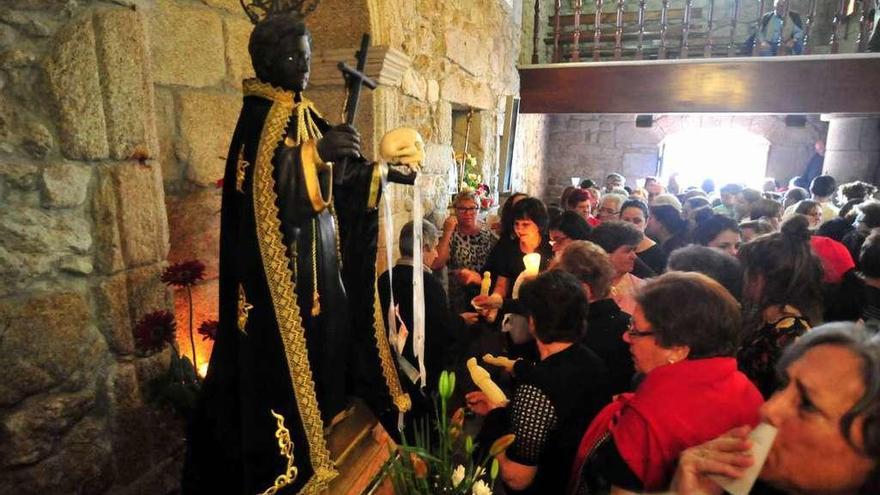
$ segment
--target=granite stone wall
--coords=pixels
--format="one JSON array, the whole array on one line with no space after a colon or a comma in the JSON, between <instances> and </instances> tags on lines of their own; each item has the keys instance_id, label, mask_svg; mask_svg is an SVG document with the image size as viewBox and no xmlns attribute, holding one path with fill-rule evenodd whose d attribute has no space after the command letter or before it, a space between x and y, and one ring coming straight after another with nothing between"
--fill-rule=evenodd
<instances>
[{"instance_id":1,"label":"granite stone wall","mask_svg":"<svg viewBox=\"0 0 880 495\"><path fill-rule=\"evenodd\" d=\"M168 493L174 486L182 449L181 425L170 413L145 404L144 386L168 366L169 351L146 357L135 354L131 327L147 312L170 308L170 294L158 279L168 254L169 242L147 24L143 11L117 3L30 0L4 3L0 10L0 363L5 375L0 387L0 493Z\"/></svg>"}]
</instances>

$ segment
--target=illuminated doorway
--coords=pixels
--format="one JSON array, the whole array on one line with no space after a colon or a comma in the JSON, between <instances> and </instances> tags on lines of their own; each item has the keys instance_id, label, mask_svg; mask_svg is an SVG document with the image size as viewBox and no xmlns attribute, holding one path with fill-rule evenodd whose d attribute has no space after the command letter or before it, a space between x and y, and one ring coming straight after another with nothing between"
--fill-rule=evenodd
<instances>
[{"instance_id":1,"label":"illuminated doorway","mask_svg":"<svg viewBox=\"0 0 880 495\"><path fill-rule=\"evenodd\" d=\"M763 137L741 129L710 129L685 130L669 135L660 143L660 174L664 185L674 174L682 190L690 186L698 187L707 179L713 179L716 189L728 183L737 183L756 188L760 190L766 175L767 164L770 142Z\"/></svg>"}]
</instances>

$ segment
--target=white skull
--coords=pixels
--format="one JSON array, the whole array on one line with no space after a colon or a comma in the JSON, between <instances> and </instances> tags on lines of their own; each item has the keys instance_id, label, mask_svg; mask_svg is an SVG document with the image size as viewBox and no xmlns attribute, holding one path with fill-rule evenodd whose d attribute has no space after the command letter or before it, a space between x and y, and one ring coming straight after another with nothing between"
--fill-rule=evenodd
<instances>
[{"instance_id":1,"label":"white skull","mask_svg":"<svg viewBox=\"0 0 880 495\"><path fill-rule=\"evenodd\" d=\"M419 133L415 129L403 127L388 132L383 137L380 144L380 153L383 159L390 164L403 164L415 169L418 169L424 161L425 157L425 148L423 139Z\"/></svg>"}]
</instances>

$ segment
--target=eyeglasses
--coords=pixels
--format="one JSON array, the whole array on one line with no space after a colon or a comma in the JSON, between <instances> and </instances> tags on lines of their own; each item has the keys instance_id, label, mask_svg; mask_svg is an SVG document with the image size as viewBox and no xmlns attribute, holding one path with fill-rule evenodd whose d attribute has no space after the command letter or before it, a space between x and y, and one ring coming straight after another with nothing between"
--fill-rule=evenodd
<instances>
[{"instance_id":1,"label":"eyeglasses","mask_svg":"<svg viewBox=\"0 0 880 495\"><path fill-rule=\"evenodd\" d=\"M476 207L455 207L455 210L462 213L473 212L477 211L479 209Z\"/></svg>"},{"instance_id":2,"label":"eyeglasses","mask_svg":"<svg viewBox=\"0 0 880 495\"><path fill-rule=\"evenodd\" d=\"M619 210L615 210L608 208L599 208L598 211L600 213L610 215L617 215L621 212Z\"/></svg>"},{"instance_id":3,"label":"eyeglasses","mask_svg":"<svg viewBox=\"0 0 880 495\"><path fill-rule=\"evenodd\" d=\"M640 331L634 328L634 324L632 320L630 320L627 327L626 334L631 338L646 337L654 334L654 331L646 330L648 331Z\"/></svg>"}]
</instances>

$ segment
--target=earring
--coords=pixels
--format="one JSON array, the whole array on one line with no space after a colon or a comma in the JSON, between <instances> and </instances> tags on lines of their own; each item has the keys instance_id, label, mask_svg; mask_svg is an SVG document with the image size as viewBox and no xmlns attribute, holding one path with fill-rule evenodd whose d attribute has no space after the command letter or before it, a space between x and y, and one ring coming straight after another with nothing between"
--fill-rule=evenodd
<instances>
[{"instance_id":1,"label":"earring","mask_svg":"<svg viewBox=\"0 0 880 495\"><path fill-rule=\"evenodd\" d=\"M669 364L673 364L677 361L671 357L667 359L667 363Z\"/></svg>"}]
</instances>

